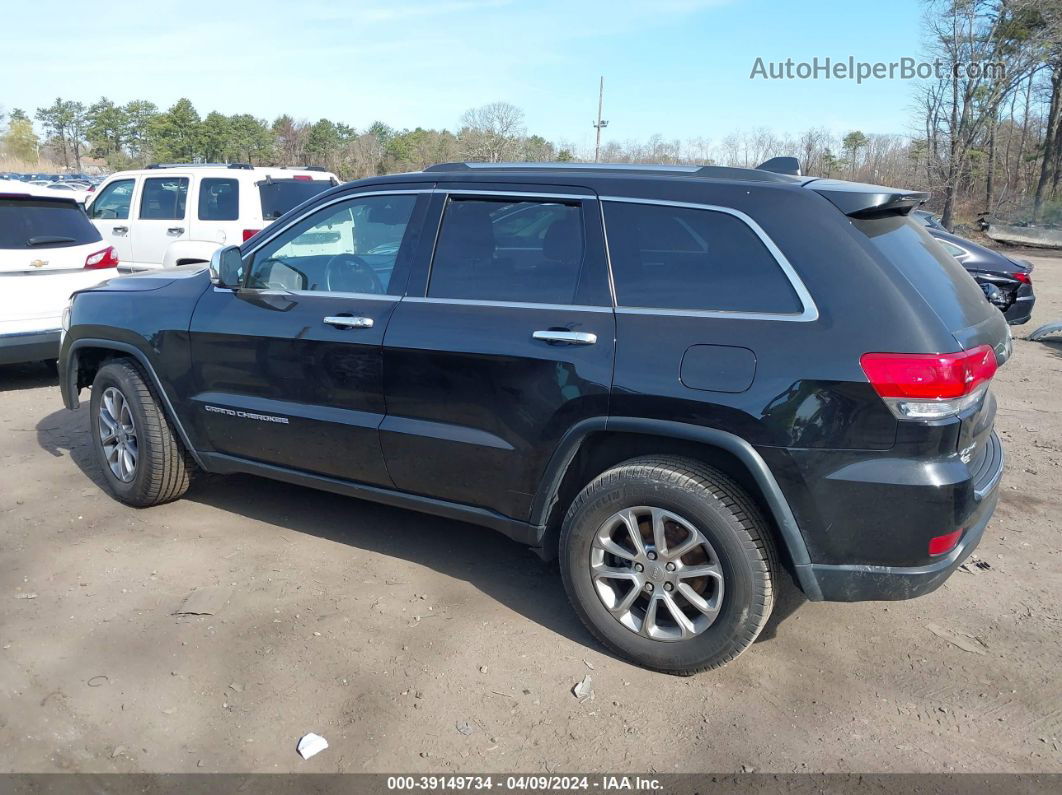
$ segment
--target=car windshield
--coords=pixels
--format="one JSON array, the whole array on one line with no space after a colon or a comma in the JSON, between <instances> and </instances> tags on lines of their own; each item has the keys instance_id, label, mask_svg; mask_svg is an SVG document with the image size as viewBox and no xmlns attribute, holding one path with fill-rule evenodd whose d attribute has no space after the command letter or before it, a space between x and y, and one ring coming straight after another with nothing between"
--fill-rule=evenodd
<instances>
[{"instance_id":1,"label":"car windshield","mask_svg":"<svg viewBox=\"0 0 1062 795\"><path fill-rule=\"evenodd\" d=\"M258 183L262 205L262 216L264 220L274 220L305 201L315 196L331 187L331 182L327 180L306 180L284 179L282 180L268 180Z\"/></svg>"},{"instance_id":2,"label":"car windshield","mask_svg":"<svg viewBox=\"0 0 1062 795\"><path fill-rule=\"evenodd\" d=\"M0 198L0 249L30 249L63 247L97 242L102 239L99 232L79 207L71 200Z\"/></svg>"}]
</instances>

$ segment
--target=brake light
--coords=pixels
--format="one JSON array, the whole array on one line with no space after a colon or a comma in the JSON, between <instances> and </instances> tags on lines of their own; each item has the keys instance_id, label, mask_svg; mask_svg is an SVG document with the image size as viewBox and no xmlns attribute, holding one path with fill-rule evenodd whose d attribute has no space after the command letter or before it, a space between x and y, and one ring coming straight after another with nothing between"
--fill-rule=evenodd
<instances>
[{"instance_id":1,"label":"brake light","mask_svg":"<svg viewBox=\"0 0 1062 795\"><path fill-rule=\"evenodd\" d=\"M242 235L242 240L245 242L256 234L262 230L256 229L244 229Z\"/></svg>"},{"instance_id":2,"label":"brake light","mask_svg":"<svg viewBox=\"0 0 1062 795\"><path fill-rule=\"evenodd\" d=\"M959 542L963 531L960 529L953 532L929 539L928 552L929 556L939 556L947 553L953 550Z\"/></svg>"},{"instance_id":3,"label":"brake light","mask_svg":"<svg viewBox=\"0 0 1062 795\"><path fill-rule=\"evenodd\" d=\"M119 259L116 251L112 246L89 255L85 260L84 269L101 269L117 267L119 263Z\"/></svg>"},{"instance_id":4,"label":"brake light","mask_svg":"<svg viewBox=\"0 0 1062 795\"><path fill-rule=\"evenodd\" d=\"M862 368L871 384L898 419L939 419L954 416L981 400L997 368L995 353L989 345L982 345L970 350L947 354L915 354L869 353L863 355L860 360Z\"/></svg>"},{"instance_id":5,"label":"brake light","mask_svg":"<svg viewBox=\"0 0 1062 795\"><path fill-rule=\"evenodd\" d=\"M1015 272L1011 274L1013 278L1025 284L1031 284L1031 278L1029 273L1023 272Z\"/></svg>"},{"instance_id":6,"label":"brake light","mask_svg":"<svg viewBox=\"0 0 1062 795\"><path fill-rule=\"evenodd\" d=\"M308 175L293 175L292 179L299 181L312 181L312 177Z\"/></svg>"}]
</instances>

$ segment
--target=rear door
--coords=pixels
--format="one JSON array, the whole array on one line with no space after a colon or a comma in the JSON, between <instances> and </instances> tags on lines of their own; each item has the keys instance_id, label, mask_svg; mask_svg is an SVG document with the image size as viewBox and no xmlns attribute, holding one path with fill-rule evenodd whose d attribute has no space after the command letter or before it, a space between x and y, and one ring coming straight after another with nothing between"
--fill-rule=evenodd
<instances>
[{"instance_id":1,"label":"rear door","mask_svg":"<svg viewBox=\"0 0 1062 795\"><path fill-rule=\"evenodd\" d=\"M159 176L143 177L136 213L136 219L133 224L132 259L128 264L134 269L161 268L166 248L175 241L190 239L190 223L188 209L191 174L160 169Z\"/></svg>"},{"instance_id":2,"label":"rear door","mask_svg":"<svg viewBox=\"0 0 1062 795\"><path fill-rule=\"evenodd\" d=\"M216 243L220 245L238 245L243 242L240 223L241 193L241 180L235 177L200 177L196 180L195 209L191 223L190 236L192 240Z\"/></svg>"},{"instance_id":3,"label":"rear door","mask_svg":"<svg viewBox=\"0 0 1062 795\"><path fill-rule=\"evenodd\" d=\"M238 290L210 289L200 298L190 324L192 372L196 390L191 402L199 432L215 452L346 480L391 486L379 444L378 427L384 415L381 341L403 289L431 190L405 185L395 191L377 190L335 199L259 243L245 256L246 286Z\"/></svg>"},{"instance_id":4,"label":"rear door","mask_svg":"<svg viewBox=\"0 0 1062 795\"><path fill-rule=\"evenodd\" d=\"M567 187L478 186L474 191L442 184L434 202L442 220L432 258L426 256L407 293L396 309L384 340L384 380L388 411L381 428L381 442L394 485L406 491L481 507L518 519L528 518L533 496L550 457L566 430L584 418L607 416L614 352L615 324L608 285L597 197L587 190Z\"/></svg>"},{"instance_id":5,"label":"rear door","mask_svg":"<svg viewBox=\"0 0 1062 795\"><path fill-rule=\"evenodd\" d=\"M123 266L133 261L131 214L135 199L137 178L130 176L109 181L98 190L88 207L88 215L104 240L114 247Z\"/></svg>"}]
</instances>

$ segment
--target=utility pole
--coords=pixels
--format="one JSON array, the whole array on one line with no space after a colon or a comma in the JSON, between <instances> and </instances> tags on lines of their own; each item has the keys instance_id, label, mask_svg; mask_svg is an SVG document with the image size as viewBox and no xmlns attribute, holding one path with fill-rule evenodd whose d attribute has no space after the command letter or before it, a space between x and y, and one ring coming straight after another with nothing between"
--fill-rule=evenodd
<instances>
[{"instance_id":1,"label":"utility pole","mask_svg":"<svg viewBox=\"0 0 1062 795\"><path fill-rule=\"evenodd\" d=\"M595 163L599 161L599 155L601 134L601 130L608 125L608 121L601 118L603 106L603 77L601 75L599 87L599 103L597 119L593 125L596 130L595 155L594 160Z\"/></svg>"}]
</instances>

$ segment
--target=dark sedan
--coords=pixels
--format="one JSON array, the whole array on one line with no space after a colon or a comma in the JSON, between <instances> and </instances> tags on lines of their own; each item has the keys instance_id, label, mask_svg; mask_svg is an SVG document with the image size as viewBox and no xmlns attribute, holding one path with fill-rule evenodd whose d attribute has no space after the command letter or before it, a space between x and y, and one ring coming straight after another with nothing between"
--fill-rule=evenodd
<instances>
[{"instance_id":1,"label":"dark sedan","mask_svg":"<svg viewBox=\"0 0 1062 795\"><path fill-rule=\"evenodd\" d=\"M1031 276L1033 265L1027 261L1014 259L948 232L930 212L916 209L910 216L925 227L929 234L939 241L950 254L956 258L981 286L988 299L1002 311L1008 323L1012 325L1024 324L1030 319L1035 301Z\"/></svg>"}]
</instances>

